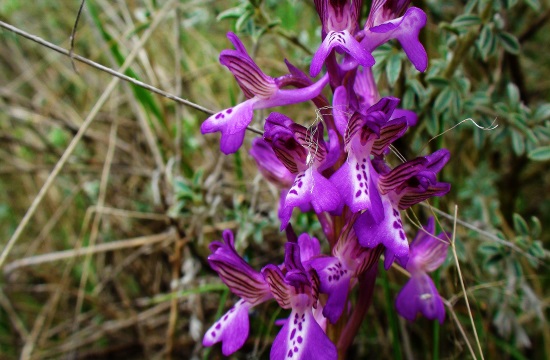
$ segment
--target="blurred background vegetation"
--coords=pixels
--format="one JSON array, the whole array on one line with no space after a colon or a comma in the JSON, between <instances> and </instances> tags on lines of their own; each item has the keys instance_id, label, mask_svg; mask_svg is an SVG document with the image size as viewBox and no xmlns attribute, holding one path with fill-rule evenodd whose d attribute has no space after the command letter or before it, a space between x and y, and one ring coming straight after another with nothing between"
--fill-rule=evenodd
<instances>
[{"instance_id":1,"label":"blurred background vegetation","mask_svg":"<svg viewBox=\"0 0 550 360\"><path fill-rule=\"evenodd\" d=\"M221 358L220 348L204 349L201 344L203 332L236 300L207 265L208 246L226 227L236 232L238 249L255 268L281 261L285 237L278 232L277 191L262 179L247 152L255 133L248 133L244 148L228 157L219 153L217 135L203 137L198 129L207 114L123 81L111 88L112 76L71 59L1 27L0 32L0 247L8 256L0 267L0 358L48 359L61 358ZM395 145L407 159L444 146L453 154L441 177L452 184L451 194L431 202L445 231L452 231L455 204L458 208L456 247L475 326L485 358L542 359L550 357L548 256L550 211L550 51L550 1L542 0L413 1L427 13L429 22L421 34L431 62L426 73L418 74L394 42L377 49L375 72L384 95L400 96L403 107L419 113L419 124ZM241 37L261 68L271 76L285 75L284 57L305 71L320 40L320 25L312 1L292 0L188 1L134 0L128 1L86 0L74 40L74 52L117 71L133 51L138 51L125 74L211 110L223 109L243 99L231 74L217 62L220 50L231 47L224 34L232 30ZM354 344L350 358L468 358L477 341L452 256L436 276L449 308L443 327L421 318L411 324L395 316L393 300L407 278L393 268L380 277L372 309ZM67 49L81 1L0 1L0 20ZM285 315L271 302L253 310L250 340L233 358L268 359L270 345L277 330L272 321ZM12 249L5 246L75 135L90 116L91 125L78 142ZM285 108L285 113L305 125L316 118L310 103ZM294 219L295 229L323 237L313 215L301 214ZM430 215L430 207L418 205L406 214L413 220ZM253 126L260 128L268 112L257 112ZM369 1L364 1L363 18L368 14ZM409 220L409 236L417 231Z\"/></svg>"}]
</instances>

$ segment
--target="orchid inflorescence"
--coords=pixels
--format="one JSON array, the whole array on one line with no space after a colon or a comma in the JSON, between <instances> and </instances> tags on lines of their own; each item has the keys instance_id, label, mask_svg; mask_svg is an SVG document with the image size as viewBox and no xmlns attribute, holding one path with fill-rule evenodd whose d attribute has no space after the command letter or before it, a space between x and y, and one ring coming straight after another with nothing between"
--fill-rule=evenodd
<instances>
[{"instance_id":1,"label":"orchid inflorescence","mask_svg":"<svg viewBox=\"0 0 550 360\"><path fill-rule=\"evenodd\" d=\"M337 338L329 339L325 329L351 313L350 292L356 286L368 286L374 281L365 281L366 277L376 277L377 264L383 253L386 271L395 262L408 271L411 277L396 299L397 313L413 321L419 312L428 318L443 322L445 315L443 303L428 273L439 267L445 260L449 243L444 233L436 236L433 217L419 232L413 242L409 245L400 212L433 196L441 196L450 191L450 184L436 181L437 174L449 160L450 153L445 149L404 162L392 168L385 160L391 144L418 121L413 111L398 108L399 98L380 96L372 71L375 60L372 53L379 45L396 38L415 68L423 73L427 66L427 54L417 35L426 23L426 14L420 9L409 6L410 0L373 0L370 12L363 28L358 26L361 0L314 0L322 25L322 43L312 58L310 76L318 76L324 65L328 72L315 82L285 59L289 73L275 79L266 75L255 63L238 37L231 32L227 36L236 49L221 51L220 62L231 71L247 99L234 107L220 111L205 120L201 127L202 133L221 132L220 150L226 154L235 153L241 146L255 110L292 104L312 100L322 120L307 128L280 113L272 112L265 121L263 138L254 139L250 152L263 176L280 189L279 218L287 236L284 263L277 265L269 264L259 271L252 268L236 251L232 231L224 230L223 239L210 245L209 263L232 292L242 298L204 334L203 345L210 346L221 341L223 355L231 354L243 346L249 334L249 309L273 298L280 307L292 311L274 340L270 353L271 359L337 359L340 348ZM322 255L319 240L306 234L296 235L290 224L293 208L316 213L331 249L330 255ZM321 92L328 84L332 91L332 105ZM341 336L351 336L344 328ZM357 302L356 307L368 306Z\"/></svg>"}]
</instances>

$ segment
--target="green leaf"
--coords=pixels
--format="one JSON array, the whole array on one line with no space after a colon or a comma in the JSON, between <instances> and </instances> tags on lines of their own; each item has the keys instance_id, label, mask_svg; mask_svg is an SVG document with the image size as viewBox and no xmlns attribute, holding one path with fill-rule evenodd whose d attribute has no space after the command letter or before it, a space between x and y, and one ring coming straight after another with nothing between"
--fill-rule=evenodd
<instances>
[{"instance_id":1,"label":"green leaf","mask_svg":"<svg viewBox=\"0 0 550 360\"><path fill-rule=\"evenodd\" d=\"M531 220L531 233L532 237L536 239L537 238L541 235L542 231L542 226L540 221L537 217L533 216L532 216L530 220Z\"/></svg>"},{"instance_id":2,"label":"green leaf","mask_svg":"<svg viewBox=\"0 0 550 360\"><path fill-rule=\"evenodd\" d=\"M538 258L544 258L545 256L545 251L542 245L542 242L538 240L536 241L534 241L531 246L528 250L528 253Z\"/></svg>"},{"instance_id":3,"label":"green leaf","mask_svg":"<svg viewBox=\"0 0 550 360\"><path fill-rule=\"evenodd\" d=\"M504 3L507 9L510 9L515 6L518 2L518 0L504 0Z\"/></svg>"},{"instance_id":4,"label":"green leaf","mask_svg":"<svg viewBox=\"0 0 550 360\"><path fill-rule=\"evenodd\" d=\"M546 103L535 109L533 116L533 120L538 121L550 120L550 104Z\"/></svg>"},{"instance_id":5,"label":"green leaf","mask_svg":"<svg viewBox=\"0 0 550 360\"><path fill-rule=\"evenodd\" d=\"M525 151L525 142L524 138L522 134L514 130L511 131L512 145L515 154L518 155L522 155Z\"/></svg>"},{"instance_id":6,"label":"green leaf","mask_svg":"<svg viewBox=\"0 0 550 360\"><path fill-rule=\"evenodd\" d=\"M514 54L519 54L520 50L520 46L519 42L515 36L509 33L505 32L500 32L497 36L500 42L507 52Z\"/></svg>"},{"instance_id":7,"label":"green leaf","mask_svg":"<svg viewBox=\"0 0 550 360\"><path fill-rule=\"evenodd\" d=\"M427 130L431 137L432 136L436 136L439 132L439 117L435 111L436 110L432 109L429 114L426 125L427 125Z\"/></svg>"},{"instance_id":8,"label":"green leaf","mask_svg":"<svg viewBox=\"0 0 550 360\"><path fill-rule=\"evenodd\" d=\"M436 87L443 88L449 86L450 84L449 80L448 80L445 78L435 76L437 77L431 77L427 79L427 82L431 85L435 86Z\"/></svg>"},{"instance_id":9,"label":"green leaf","mask_svg":"<svg viewBox=\"0 0 550 360\"><path fill-rule=\"evenodd\" d=\"M235 24L235 27L236 31L240 31L246 23L252 16L254 13L254 11L250 9L247 9L238 19Z\"/></svg>"},{"instance_id":10,"label":"green leaf","mask_svg":"<svg viewBox=\"0 0 550 360\"><path fill-rule=\"evenodd\" d=\"M246 10L246 6L239 6L237 7L231 8L221 12L217 17L217 21L219 21L225 19L236 19L242 16Z\"/></svg>"},{"instance_id":11,"label":"green leaf","mask_svg":"<svg viewBox=\"0 0 550 360\"><path fill-rule=\"evenodd\" d=\"M442 113L448 109L453 96L454 95L453 90L450 86L448 86L443 89L437 97L435 101L433 106L434 110L438 113Z\"/></svg>"},{"instance_id":12,"label":"green leaf","mask_svg":"<svg viewBox=\"0 0 550 360\"><path fill-rule=\"evenodd\" d=\"M388 63L386 67L386 74L389 84L389 85L393 87L398 79L401 72L402 64L401 56L399 55L393 55L395 56L391 56L388 60Z\"/></svg>"},{"instance_id":13,"label":"green leaf","mask_svg":"<svg viewBox=\"0 0 550 360\"><path fill-rule=\"evenodd\" d=\"M513 217L513 222L516 233L523 235L529 235L529 228L526 221L523 218L520 214L514 212Z\"/></svg>"},{"instance_id":14,"label":"green leaf","mask_svg":"<svg viewBox=\"0 0 550 360\"><path fill-rule=\"evenodd\" d=\"M496 41L492 30L489 25L484 25L481 31L480 37L478 39L477 43L483 59L486 60L489 56L494 50L495 45Z\"/></svg>"},{"instance_id":15,"label":"green leaf","mask_svg":"<svg viewBox=\"0 0 550 360\"><path fill-rule=\"evenodd\" d=\"M520 95L518 87L514 84L512 83L508 83L506 90L507 96L510 101L510 104L514 106L515 108L520 102Z\"/></svg>"},{"instance_id":16,"label":"green leaf","mask_svg":"<svg viewBox=\"0 0 550 360\"><path fill-rule=\"evenodd\" d=\"M478 247L478 251L483 254L486 255L492 256L493 255L500 252L500 245L491 243L483 243Z\"/></svg>"},{"instance_id":17,"label":"green leaf","mask_svg":"<svg viewBox=\"0 0 550 360\"><path fill-rule=\"evenodd\" d=\"M529 152L528 157L533 160L538 161L545 161L550 160L550 146L543 146L535 149Z\"/></svg>"},{"instance_id":18,"label":"green leaf","mask_svg":"<svg viewBox=\"0 0 550 360\"><path fill-rule=\"evenodd\" d=\"M459 29L466 28L472 26L480 25L481 23L481 19L479 16L472 14L463 14L455 18L451 25L456 28Z\"/></svg>"},{"instance_id":19,"label":"green leaf","mask_svg":"<svg viewBox=\"0 0 550 360\"><path fill-rule=\"evenodd\" d=\"M541 6L539 0L525 0L525 3L530 7L536 12L539 12L541 8Z\"/></svg>"}]
</instances>

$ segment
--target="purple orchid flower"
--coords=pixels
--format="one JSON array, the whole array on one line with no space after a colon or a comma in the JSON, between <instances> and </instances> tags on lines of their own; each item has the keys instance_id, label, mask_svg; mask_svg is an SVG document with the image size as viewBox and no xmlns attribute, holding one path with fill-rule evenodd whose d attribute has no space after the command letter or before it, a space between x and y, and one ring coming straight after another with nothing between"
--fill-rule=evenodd
<instances>
[{"instance_id":1,"label":"purple orchid flower","mask_svg":"<svg viewBox=\"0 0 550 360\"><path fill-rule=\"evenodd\" d=\"M318 257L312 260L311 265L316 271L319 277L320 285L320 292L328 294L328 298L323 310L323 314L333 324L337 322L341 315L346 305L349 291L356 281L358 276L376 264L383 250L383 246L378 246L372 249L368 249L359 245L357 238L353 229L353 224L357 218L357 214L353 214L347 221L347 225L343 229L337 243L332 252L333 256Z\"/></svg>"},{"instance_id":2,"label":"purple orchid flower","mask_svg":"<svg viewBox=\"0 0 550 360\"><path fill-rule=\"evenodd\" d=\"M328 82L328 75L323 77L317 82L303 88L284 90L280 88L289 82L288 75L281 80L270 77L263 73L248 54L243 44L235 34L228 33L228 37L237 50L222 50L219 62L230 69L248 100L233 107L221 111L207 118L201 126L201 132L205 134L220 131L222 135L220 142L221 151L225 154L235 153L242 145L247 127L253 119L253 110L281 106L303 102L317 97Z\"/></svg>"},{"instance_id":3,"label":"purple orchid flower","mask_svg":"<svg viewBox=\"0 0 550 360\"><path fill-rule=\"evenodd\" d=\"M428 156L421 157L408 161L391 170L381 158L374 159L373 163L379 175L377 183L382 202L383 216L380 222L380 217L376 218L371 211L364 212L355 223L354 227L361 245L367 247L372 247L382 244L386 247L384 265L387 270L397 256L405 265L409 251L409 247L399 211L425 200L433 196L441 196L450 191L450 184L436 181L436 175L448 161L450 157L449 150L441 149Z\"/></svg>"},{"instance_id":4,"label":"purple orchid flower","mask_svg":"<svg viewBox=\"0 0 550 360\"><path fill-rule=\"evenodd\" d=\"M382 99L377 103L366 110L365 114L353 113L346 128L345 143L348 156L347 160L332 176L330 180L338 189L343 200L353 213L368 209L373 218L380 222L383 216L381 200L375 185L377 175L372 166L370 155L382 155L389 144L402 135L407 130L407 122L405 118L390 120L391 116L397 105L399 99L387 97Z\"/></svg>"},{"instance_id":5,"label":"purple orchid flower","mask_svg":"<svg viewBox=\"0 0 550 360\"><path fill-rule=\"evenodd\" d=\"M415 320L416 316L418 312L422 313L425 317L431 320L437 319L442 324L445 317L445 311L443 303L434 283L427 273L436 270L445 261L449 244L447 240L443 240L444 233L439 234L436 238L434 235L435 229L434 220L432 216L425 227L418 232L416 237L411 244L409 259L405 268L410 272L411 277L399 293L396 300L396 308L398 313L405 318L411 321Z\"/></svg>"},{"instance_id":6,"label":"purple orchid flower","mask_svg":"<svg viewBox=\"0 0 550 360\"><path fill-rule=\"evenodd\" d=\"M210 266L217 272L224 283L229 287L232 292L242 298L235 305L206 331L203 340L203 346L210 346L222 341L222 353L227 356L242 348L249 334L249 323L248 312L250 308L272 298L272 294L268 285L261 274L253 269L235 250L233 233L229 230L224 230L223 235L224 242L215 241L210 244L210 249L212 253L208 258Z\"/></svg>"},{"instance_id":7,"label":"purple orchid flower","mask_svg":"<svg viewBox=\"0 0 550 360\"><path fill-rule=\"evenodd\" d=\"M425 71L428 63L427 54L418 37L420 30L425 26L427 19L426 15L421 9L414 7L409 8L403 15L403 11L409 6L410 0L374 0L371 9L370 13L364 28L364 36L360 44L368 51L371 52L382 44L394 38L399 41L408 57L418 71Z\"/></svg>"},{"instance_id":8,"label":"purple orchid flower","mask_svg":"<svg viewBox=\"0 0 550 360\"><path fill-rule=\"evenodd\" d=\"M307 206L311 205L316 213L327 212L338 213L341 208L341 201L338 191L333 184L319 172L333 165L334 159L330 159L327 146L323 138L323 128L322 123L309 129L295 123L289 118L282 114L276 113L271 113L266 120L264 138L272 147L276 155L291 173L295 175L294 183L286 195L280 216L282 230L287 226L294 208Z\"/></svg>"},{"instance_id":9,"label":"purple orchid flower","mask_svg":"<svg viewBox=\"0 0 550 360\"><path fill-rule=\"evenodd\" d=\"M330 340L315 319L312 310L318 304L318 279L314 270L307 271L302 264L299 245L289 241L285 246L285 253L284 272L278 267L274 265L268 265L262 269L262 274L269 285L277 303L284 309L291 309L290 316L274 340L270 354L270 360L276 360L291 359L295 360L302 359L337 359L337 351L335 346Z\"/></svg>"},{"instance_id":10,"label":"purple orchid flower","mask_svg":"<svg viewBox=\"0 0 550 360\"><path fill-rule=\"evenodd\" d=\"M323 42L312 58L310 70L310 74L313 78L318 75L322 67L332 50L336 50L346 53L361 65L367 67L374 65L375 61L370 52L361 46L354 36L356 34L358 26L358 19L362 2L361 0L315 0L315 5L322 24L322 34Z\"/></svg>"}]
</instances>

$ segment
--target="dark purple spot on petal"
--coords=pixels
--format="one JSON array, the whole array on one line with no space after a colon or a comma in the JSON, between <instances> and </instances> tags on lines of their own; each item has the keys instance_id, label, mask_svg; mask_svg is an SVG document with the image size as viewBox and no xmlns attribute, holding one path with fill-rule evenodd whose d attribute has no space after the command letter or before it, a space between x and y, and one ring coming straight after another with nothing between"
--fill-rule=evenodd
<instances>
[{"instance_id":1,"label":"dark purple spot on petal","mask_svg":"<svg viewBox=\"0 0 550 360\"><path fill-rule=\"evenodd\" d=\"M296 333L296 329L294 328L291 333L290 339L291 341L294 337Z\"/></svg>"},{"instance_id":2,"label":"dark purple spot on petal","mask_svg":"<svg viewBox=\"0 0 550 360\"><path fill-rule=\"evenodd\" d=\"M360 181L362 177L361 176L360 174L357 174L357 180L359 180Z\"/></svg>"},{"instance_id":3,"label":"dark purple spot on petal","mask_svg":"<svg viewBox=\"0 0 550 360\"><path fill-rule=\"evenodd\" d=\"M365 164L362 164L361 167L364 171L366 168Z\"/></svg>"},{"instance_id":4,"label":"dark purple spot on petal","mask_svg":"<svg viewBox=\"0 0 550 360\"><path fill-rule=\"evenodd\" d=\"M219 330L221 327L221 323L218 323L215 328L215 329Z\"/></svg>"},{"instance_id":5,"label":"dark purple spot on petal","mask_svg":"<svg viewBox=\"0 0 550 360\"><path fill-rule=\"evenodd\" d=\"M363 158L363 162L366 163L367 161L367 159L365 158Z\"/></svg>"},{"instance_id":6,"label":"dark purple spot on petal","mask_svg":"<svg viewBox=\"0 0 550 360\"><path fill-rule=\"evenodd\" d=\"M292 358L293 354L292 350L289 350L288 357L291 358Z\"/></svg>"},{"instance_id":7,"label":"dark purple spot on petal","mask_svg":"<svg viewBox=\"0 0 550 360\"><path fill-rule=\"evenodd\" d=\"M219 119L222 115L223 114L219 113L215 116L215 119Z\"/></svg>"},{"instance_id":8,"label":"dark purple spot on petal","mask_svg":"<svg viewBox=\"0 0 550 360\"><path fill-rule=\"evenodd\" d=\"M361 194L361 190L358 190L355 195L356 198L360 196Z\"/></svg>"},{"instance_id":9,"label":"dark purple spot on petal","mask_svg":"<svg viewBox=\"0 0 550 360\"><path fill-rule=\"evenodd\" d=\"M212 331L211 334L212 337L216 337L216 332L214 331Z\"/></svg>"},{"instance_id":10,"label":"dark purple spot on petal","mask_svg":"<svg viewBox=\"0 0 550 360\"><path fill-rule=\"evenodd\" d=\"M295 190L293 189L288 192L292 194L298 195L298 192Z\"/></svg>"},{"instance_id":11,"label":"dark purple spot on petal","mask_svg":"<svg viewBox=\"0 0 550 360\"><path fill-rule=\"evenodd\" d=\"M400 226L398 222L396 221L393 222L393 227L396 229L400 228Z\"/></svg>"},{"instance_id":12,"label":"dark purple spot on petal","mask_svg":"<svg viewBox=\"0 0 550 360\"><path fill-rule=\"evenodd\" d=\"M359 170L360 168L358 162L356 165L356 170Z\"/></svg>"},{"instance_id":13,"label":"dark purple spot on petal","mask_svg":"<svg viewBox=\"0 0 550 360\"><path fill-rule=\"evenodd\" d=\"M294 352L297 353L298 351L298 347L294 347Z\"/></svg>"},{"instance_id":14,"label":"dark purple spot on petal","mask_svg":"<svg viewBox=\"0 0 550 360\"><path fill-rule=\"evenodd\" d=\"M227 109L226 113L229 114L231 114L233 109L231 108L229 109Z\"/></svg>"},{"instance_id":15,"label":"dark purple spot on petal","mask_svg":"<svg viewBox=\"0 0 550 360\"><path fill-rule=\"evenodd\" d=\"M228 317L228 315L225 315L223 319L223 321L226 321Z\"/></svg>"},{"instance_id":16,"label":"dark purple spot on petal","mask_svg":"<svg viewBox=\"0 0 550 360\"><path fill-rule=\"evenodd\" d=\"M403 231L401 231L400 230L399 235L402 240L405 240L405 236Z\"/></svg>"},{"instance_id":17,"label":"dark purple spot on petal","mask_svg":"<svg viewBox=\"0 0 550 360\"><path fill-rule=\"evenodd\" d=\"M298 187L301 188L303 184L301 181L298 183Z\"/></svg>"},{"instance_id":18,"label":"dark purple spot on petal","mask_svg":"<svg viewBox=\"0 0 550 360\"><path fill-rule=\"evenodd\" d=\"M328 279L329 282L333 281L332 280L332 276L329 276Z\"/></svg>"},{"instance_id":19,"label":"dark purple spot on petal","mask_svg":"<svg viewBox=\"0 0 550 360\"><path fill-rule=\"evenodd\" d=\"M301 336L298 336L297 339L298 343L302 343L303 340Z\"/></svg>"}]
</instances>

